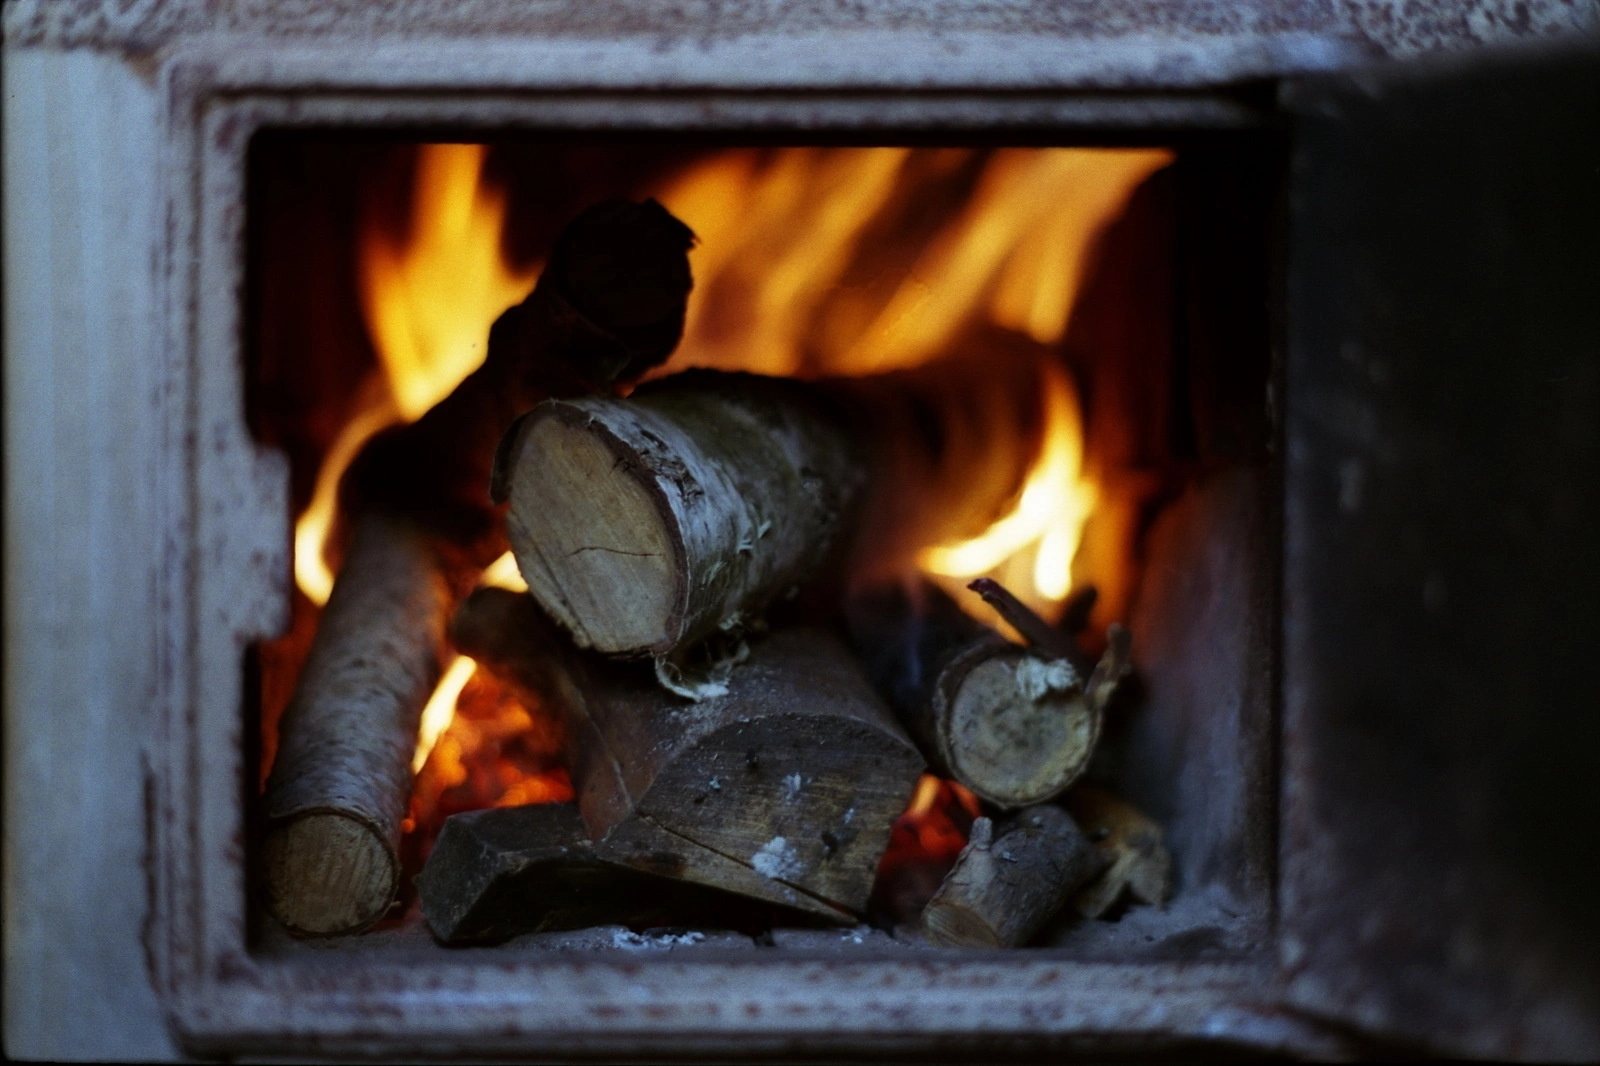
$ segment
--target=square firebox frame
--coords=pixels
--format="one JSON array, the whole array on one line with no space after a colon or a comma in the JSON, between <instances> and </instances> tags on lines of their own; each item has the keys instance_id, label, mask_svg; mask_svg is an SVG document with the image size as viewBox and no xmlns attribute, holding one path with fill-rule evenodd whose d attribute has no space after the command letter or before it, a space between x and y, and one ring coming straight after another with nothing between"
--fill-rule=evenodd
<instances>
[{"instance_id":1,"label":"square firebox frame","mask_svg":"<svg viewBox=\"0 0 1600 1066\"><path fill-rule=\"evenodd\" d=\"M1247 947L1211 952L1204 961L1082 961L1060 951L825 954L792 951L664 956L433 950L425 957L372 944L274 954L253 952L246 929L245 758L241 659L250 642L281 630L290 570L286 465L253 443L242 416L247 154L258 131L335 128L465 138L515 131L674 131L736 143L752 131L798 143L937 137L989 143L1178 144L1221 138L1268 139L1270 119L1249 92L1139 95L910 93L560 92L541 86L453 92L305 90L307 71L244 63L177 65L169 79L180 175L168 199L174 227L169 382L176 408L192 410L193 434L168 440L172 468L188 475L171 489L193 539L174 548L186 561L167 597L169 632L189 634L176 657L152 799L157 911L152 931L177 1030L195 1052L663 1055L788 1054L842 1050L955 1054L1014 1049L1148 1050L1219 1042L1270 1051L1324 1048L1330 1035L1277 1009L1272 989L1270 836L1253 844L1258 934ZM1250 670L1235 693L1234 747L1215 758L1247 757L1238 793L1260 823L1272 823L1276 595L1261 580L1247 599ZM1249 486L1223 490L1264 502L1276 499L1276 462ZM1276 573L1276 549L1265 539L1244 549L1267 553L1248 567L1256 578Z\"/></svg>"},{"instance_id":2,"label":"square firebox frame","mask_svg":"<svg viewBox=\"0 0 1600 1066\"><path fill-rule=\"evenodd\" d=\"M1354 1054L1381 1037L1451 1054L1589 1058L1599 1044L1589 884L1558 831L1594 824L1592 673L1594 560L1595 448L1562 433L1596 424L1594 276L1594 6L1565 0L1099 3L676 4L219 0L17 0L6 4L6 1051L43 1058L204 1055L785 1057L1139 1052L1217 1042L1269 1052ZM1015 955L825 961L460 961L422 968L376 958L262 967L245 948L241 683L244 646L279 622L288 554L283 464L251 446L241 408L242 162L256 129L301 126L427 130L618 126L734 130L770 122L794 133L847 129L1049 130L1060 139L1164 141L1292 124L1291 242L1273 312L1283 314L1283 579L1269 590L1281 614L1281 692L1270 728L1276 819L1267 946L1246 960L1216 964L1086 964ZM1482 496L1522 523L1476 538ZM1553 632L1564 642L1507 658L1507 637ZM1444 293L1463 328L1438 330ZM1499 372L1514 346L1522 373Z\"/></svg>"},{"instance_id":3,"label":"square firebox frame","mask_svg":"<svg viewBox=\"0 0 1600 1066\"><path fill-rule=\"evenodd\" d=\"M170 163L164 399L174 430L162 440L168 555L159 631L172 634L148 781L154 911L146 939L180 1041L193 1053L682 1056L930 1053L1181 1048L1204 1043L1305 1052L1334 1047L1331 1031L1281 1008L1272 935L1273 836L1255 842L1262 934L1246 949L1198 961L1074 961L1055 951L809 955L805 951L664 957L435 951L427 958L358 946L271 956L251 951L246 908L246 731L242 662L250 642L281 630L288 597L290 520L284 459L255 445L243 418L247 159L253 135L265 129L348 129L462 138L508 131L678 131L735 142L753 130L794 143L937 137L992 143L1183 144L1273 135L1270 102L1259 92L979 92L870 86L836 91L741 90L738 71L712 70L720 85L663 92L613 86L607 68L579 73L580 55L532 44L488 52L449 47L347 63L324 49L284 52L270 62L245 55L201 55L173 63L165 74ZM1265 824L1276 820L1274 667L1278 596L1264 584L1251 595L1257 666L1242 692L1252 801ZM1269 563L1256 571L1276 576L1276 520L1264 515ZM1277 473L1269 471L1255 498L1275 502Z\"/></svg>"}]
</instances>

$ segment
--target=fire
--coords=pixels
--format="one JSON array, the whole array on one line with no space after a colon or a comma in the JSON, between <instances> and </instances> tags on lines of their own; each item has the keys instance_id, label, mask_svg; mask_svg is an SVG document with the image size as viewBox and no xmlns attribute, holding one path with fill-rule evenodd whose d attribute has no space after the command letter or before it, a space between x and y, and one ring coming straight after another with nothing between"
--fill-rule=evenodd
<instances>
[{"instance_id":1,"label":"fire","mask_svg":"<svg viewBox=\"0 0 1600 1066\"><path fill-rule=\"evenodd\" d=\"M977 537L958 543L934 548L924 553L920 564L931 574L967 579L994 572L1026 550L1033 550L1032 588L1038 597L1054 603L1063 600L1070 588L1070 563L1095 497L1094 487L1081 478L1082 434L1075 398L1063 370L1051 365L1045 375L1046 433L1040 457L1029 475L1016 508Z\"/></svg>"},{"instance_id":2,"label":"fire","mask_svg":"<svg viewBox=\"0 0 1600 1066\"><path fill-rule=\"evenodd\" d=\"M1047 348L1063 341L1094 242L1141 182L1172 159L1166 150L793 148L732 150L709 154L644 195L654 195L696 231L695 292L679 353L661 374L694 365L781 375L862 375L912 367L949 352L975 325L1008 330ZM487 151L482 145L431 144L418 149L410 224L402 233L368 218L359 247L362 309L381 366L320 468L311 504L296 524L295 569L298 586L314 603L325 604L335 579L324 558L341 476L364 442L389 425L417 419L482 362L490 324L533 286L538 269L517 270L500 250L507 200L483 175ZM413 761L417 780L408 827L422 852L447 813L481 806L571 799L571 786L560 766L560 727L543 708L522 706L466 656L451 660L425 710ZM1038 396L1018 397L1018 404L1041 404L1044 428L1037 458L1012 507L979 536L926 550L916 561L926 573L945 580L993 575L1046 614L1071 591L1073 559L1098 490L1083 474L1083 424L1072 377L1063 361L1043 359ZM886 866L948 865L961 847L978 802L956 784L927 777L897 826ZM482 583L526 589L509 554L486 570Z\"/></svg>"},{"instance_id":3,"label":"fire","mask_svg":"<svg viewBox=\"0 0 1600 1066\"><path fill-rule=\"evenodd\" d=\"M421 717L417 742L412 761L412 773L419 773L426 763L440 736L450 725L454 717L457 703L465 687L475 674L477 665L470 657L457 654L446 668ZM505 588L526 593L527 586L518 569L513 555L508 550L485 569L479 580L479 585Z\"/></svg>"},{"instance_id":4,"label":"fire","mask_svg":"<svg viewBox=\"0 0 1600 1066\"><path fill-rule=\"evenodd\" d=\"M695 255L696 290L680 351L667 370L693 365L785 375L862 375L916 366L949 351L976 322L1007 329L1049 346L1062 341L1094 241L1142 181L1173 159L1166 150L1012 149L1007 150L807 149L729 151L711 155L654 194L702 238ZM1052 359L1043 369L1044 444L1014 508L979 536L927 550L918 561L925 573L946 578L996 577L1047 615L1059 607L1072 587L1072 561L1098 491L1084 476L1082 423L1073 384L1063 365Z\"/></svg>"},{"instance_id":5,"label":"fire","mask_svg":"<svg viewBox=\"0 0 1600 1066\"><path fill-rule=\"evenodd\" d=\"M379 387L369 389L362 409L347 423L320 468L311 503L296 523L295 566L297 585L313 602L324 605L334 584L324 553L335 511L339 479L367 439L392 424L416 420L483 362L489 325L506 309L524 297L537 279L537 267L518 271L501 255L500 240L506 212L505 193L484 180L487 146L475 144L430 144L419 147L410 223L407 233L397 234L370 217L360 239L360 285L363 314L383 371Z\"/></svg>"}]
</instances>

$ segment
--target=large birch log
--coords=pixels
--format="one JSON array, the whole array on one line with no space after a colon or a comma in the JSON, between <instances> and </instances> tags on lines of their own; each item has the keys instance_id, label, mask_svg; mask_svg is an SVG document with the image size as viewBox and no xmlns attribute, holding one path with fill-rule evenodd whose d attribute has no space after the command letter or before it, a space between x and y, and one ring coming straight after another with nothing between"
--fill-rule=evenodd
<instances>
[{"instance_id":1,"label":"large birch log","mask_svg":"<svg viewBox=\"0 0 1600 1066\"><path fill-rule=\"evenodd\" d=\"M987 817L975 821L970 841L923 913L926 936L937 945L962 947L1013 947L1023 945L1071 896L1075 890L1103 869L1107 861L1090 843L1066 812L1055 806L1035 806L1020 811L996 832Z\"/></svg>"},{"instance_id":2,"label":"large birch log","mask_svg":"<svg viewBox=\"0 0 1600 1066\"><path fill-rule=\"evenodd\" d=\"M646 385L626 400L595 397L543 403L515 426L499 453L495 497L509 499L508 530L513 550L534 597L581 645L609 654L670 656L712 632L740 625L814 574L842 535L857 532L854 562L860 568L901 565L917 547L979 532L1011 505L1039 448L1041 363L1037 354L985 360L971 357L883 377L810 383L707 371L689 372Z\"/></svg>"},{"instance_id":3,"label":"large birch log","mask_svg":"<svg viewBox=\"0 0 1600 1066\"><path fill-rule=\"evenodd\" d=\"M539 284L525 302L507 311L491 330L486 362L421 420L374 439L348 473L341 491L351 525L348 550L296 690L280 726L280 744L263 799L268 831L263 846L269 907L288 929L303 936L356 932L384 915L399 887L398 841L411 783L410 765L420 714L439 677L445 623L458 597L504 542L498 519L484 491L496 443L519 412L553 393L603 387L661 361L677 343L690 283L686 254L693 234L652 200L644 204L608 203L586 211L566 229Z\"/></svg>"},{"instance_id":4,"label":"large birch log","mask_svg":"<svg viewBox=\"0 0 1600 1066\"><path fill-rule=\"evenodd\" d=\"M1066 657L1017 646L969 615L937 585L923 582L858 593L846 603L846 618L853 644L876 685L938 773L954 778L989 803L1008 809L1040 803L1065 791L1086 769L1100 733L1102 700L1089 697L1078 671Z\"/></svg>"},{"instance_id":5,"label":"large birch log","mask_svg":"<svg viewBox=\"0 0 1600 1066\"><path fill-rule=\"evenodd\" d=\"M904 809L923 767L923 759L880 703L849 653L819 629L776 632L751 647L747 659L731 667L723 692L691 703L662 689L647 664L611 661L576 649L527 596L486 588L467 599L452 629L458 644L488 669L562 707L568 716L570 769L581 814L599 855L634 868L804 910L830 921L855 921L864 911L894 818Z\"/></svg>"}]
</instances>

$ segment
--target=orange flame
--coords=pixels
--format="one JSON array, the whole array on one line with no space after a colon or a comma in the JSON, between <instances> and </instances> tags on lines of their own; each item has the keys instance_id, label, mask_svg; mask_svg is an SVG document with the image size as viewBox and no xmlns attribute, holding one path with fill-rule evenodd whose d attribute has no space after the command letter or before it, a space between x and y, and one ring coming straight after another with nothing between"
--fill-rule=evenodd
<instances>
[{"instance_id":1,"label":"orange flame","mask_svg":"<svg viewBox=\"0 0 1600 1066\"><path fill-rule=\"evenodd\" d=\"M868 374L915 366L945 353L974 322L1014 330L1048 346L1064 338L1092 244L1141 182L1173 159L1166 150L1018 149L997 150L809 149L731 151L711 155L654 194L701 236L695 256L696 289L682 345L668 370L694 365L776 374ZM1072 382L1061 366L1049 362L1044 370L1045 441L1014 510L978 537L928 550L918 561L928 574L950 578L996 577L1036 608L1051 614L1072 589L1071 565L1097 490L1082 474L1082 427ZM910 268L881 261L881 246L909 233ZM969 190L943 217L923 203L948 205L947 187Z\"/></svg>"},{"instance_id":2,"label":"orange flame","mask_svg":"<svg viewBox=\"0 0 1600 1066\"><path fill-rule=\"evenodd\" d=\"M711 153L652 193L700 235L694 261L696 287L680 352L662 373L693 365L784 375L863 375L910 367L946 353L975 324L1007 329L1052 346L1065 337L1092 244L1142 181L1172 158L1157 150L802 148ZM322 555L343 471L365 441L386 426L419 417L480 363L491 322L532 287L537 271L517 272L500 255L505 198L483 182L483 145L425 145L419 151L410 231L399 236L376 224L365 227L361 251L362 306L383 373L324 460L313 500L296 528L296 578L308 598L324 603L334 581ZM917 562L943 580L994 575L1040 610L1059 605L1071 589L1073 559L1097 489L1084 478L1082 426L1072 380L1062 365L1046 360L1039 397L1018 397L1019 403L1043 402L1043 444L1014 507L980 536L926 550ZM411 825L433 824L455 803L529 803L571 798L571 786L544 746L552 728L536 708L521 708L463 656L450 663L424 717L413 765L419 775ZM924 854L950 860L965 840L958 823L977 814L976 799L952 783L926 778L896 830ZM486 571L484 582L520 587L509 556ZM502 744L533 744L520 765L502 755Z\"/></svg>"},{"instance_id":3,"label":"orange flame","mask_svg":"<svg viewBox=\"0 0 1600 1066\"><path fill-rule=\"evenodd\" d=\"M382 367L381 387L366 390L366 403L346 425L320 467L311 503L296 523L295 566L297 585L315 604L325 604L335 579L323 555L335 512L339 480L360 449L375 433L395 423L414 421L445 396L483 361L489 327L504 310L524 297L537 279L537 268L517 271L501 255L500 238L507 208L503 192L485 182L483 172L487 147L475 144L431 144L419 146L409 233L397 235L371 217L362 230L360 254L360 287L364 317Z\"/></svg>"}]
</instances>

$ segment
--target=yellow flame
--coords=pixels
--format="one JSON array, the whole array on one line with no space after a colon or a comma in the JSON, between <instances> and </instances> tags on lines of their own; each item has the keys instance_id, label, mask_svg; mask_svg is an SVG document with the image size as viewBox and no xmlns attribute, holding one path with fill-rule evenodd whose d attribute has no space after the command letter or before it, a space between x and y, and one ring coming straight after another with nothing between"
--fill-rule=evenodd
<instances>
[{"instance_id":1,"label":"yellow flame","mask_svg":"<svg viewBox=\"0 0 1600 1066\"><path fill-rule=\"evenodd\" d=\"M479 585L485 587L496 587L518 592L528 592L528 587L521 574L513 554L508 550L487 567L480 578Z\"/></svg>"},{"instance_id":2,"label":"yellow flame","mask_svg":"<svg viewBox=\"0 0 1600 1066\"><path fill-rule=\"evenodd\" d=\"M297 585L315 604L325 604L335 579L323 556L337 506L338 483L350 462L371 437L394 423L413 421L450 392L484 360L488 328L499 315L527 293L537 277L537 268L520 271L506 263L499 247L506 211L505 196L482 179L487 146L472 144L430 144L419 147L409 232L395 235L371 216L362 230L359 282L364 316L383 371L382 387L367 391L363 403L325 456L310 504L297 521L295 533L295 573Z\"/></svg>"},{"instance_id":3,"label":"yellow flame","mask_svg":"<svg viewBox=\"0 0 1600 1066\"><path fill-rule=\"evenodd\" d=\"M417 742L412 761L413 773L420 772L441 736L452 722L461 692L476 671L476 662L469 657L459 654L451 661L424 710L420 722ZM509 550L484 569L478 583L479 587L499 587L521 592L527 592L527 586L520 573L513 555Z\"/></svg>"},{"instance_id":4,"label":"yellow flame","mask_svg":"<svg viewBox=\"0 0 1600 1066\"><path fill-rule=\"evenodd\" d=\"M925 816L932 808L940 790L940 779L930 774L923 774L919 779L912 799L905 812L908 817L917 818Z\"/></svg>"},{"instance_id":5,"label":"yellow flame","mask_svg":"<svg viewBox=\"0 0 1600 1066\"><path fill-rule=\"evenodd\" d=\"M401 419L414 421L445 396L484 360L489 326L504 310L524 297L537 278L537 269L518 272L505 263L499 248L507 208L503 192L482 180L487 146L475 144L431 144L422 147L417 164L409 234L398 236L379 226L369 230L361 262L361 291L367 324L391 385Z\"/></svg>"},{"instance_id":6,"label":"yellow flame","mask_svg":"<svg viewBox=\"0 0 1600 1066\"><path fill-rule=\"evenodd\" d=\"M418 739L412 762L413 774L421 770L439 737L453 720L457 701L463 689L476 670L476 663L468 657L458 655L450 663L424 709L419 726Z\"/></svg>"},{"instance_id":7,"label":"yellow flame","mask_svg":"<svg viewBox=\"0 0 1600 1066\"><path fill-rule=\"evenodd\" d=\"M927 550L919 561L928 572L949 577L971 578L993 571L1009 558L1033 546L1036 552L1033 580L1035 593L1046 600L1061 601L1070 589L1070 564L1085 522L1094 504L1094 488L1081 479L1082 435L1074 397L1063 370L1053 364L1046 364L1044 378L1045 438L1040 458L1030 473L1015 509L974 539Z\"/></svg>"},{"instance_id":8,"label":"yellow flame","mask_svg":"<svg viewBox=\"0 0 1600 1066\"><path fill-rule=\"evenodd\" d=\"M1006 149L996 151L812 148L717 152L691 167L654 194L701 236L694 260L696 283L683 343L668 370L694 365L775 374L868 374L914 366L946 353L975 322L1013 330L1051 347L1063 340L1095 242L1141 182L1174 158L1168 150ZM1045 399L1048 420L1044 446L1015 509L981 536L927 551L920 563L933 574L966 577L992 573L1037 607L1059 604L1070 591L1072 562L1096 491L1081 480L1081 427L1071 384L1058 365L1050 364ZM968 173L971 193L951 212L937 190ZM888 233L920 233L901 256Z\"/></svg>"}]
</instances>

